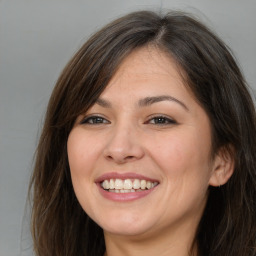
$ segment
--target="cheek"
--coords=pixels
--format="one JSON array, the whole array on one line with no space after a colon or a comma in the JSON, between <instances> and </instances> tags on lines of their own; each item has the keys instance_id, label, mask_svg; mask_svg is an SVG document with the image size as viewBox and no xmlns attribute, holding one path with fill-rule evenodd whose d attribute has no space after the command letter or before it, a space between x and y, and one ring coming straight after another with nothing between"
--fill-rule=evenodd
<instances>
[{"instance_id":1,"label":"cheek","mask_svg":"<svg viewBox=\"0 0 256 256\"><path fill-rule=\"evenodd\" d=\"M79 129L74 128L71 132L68 139L67 146L68 159L69 163L72 182L75 194L80 204L85 211L90 213L92 210L91 204L92 205L91 199L94 192L93 186L94 182L93 181L94 179L92 170L95 163L94 159L95 157L94 147L91 147L92 144L88 142L88 139L84 138L83 133L81 133Z\"/></svg>"},{"instance_id":2,"label":"cheek","mask_svg":"<svg viewBox=\"0 0 256 256\"><path fill-rule=\"evenodd\" d=\"M162 139L156 139L152 144L151 149L152 155L157 162L162 165L171 170L174 169L179 169L186 166L190 167L197 163L199 164L206 160L206 158L208 162L208 153L206 147L201 145L194 136L188 136L185 134L177 136L166 136Z\"/></svg>"},{"instance_id":3,"label":"cheek","mask_svg":"<svg viewBox=\"0 0 256 256\"><path fill-rule=\"evenodd\" d=\"M183 136L175 136L166 138L165 143L158 143L154 150L152 146L152 157L166 178L163 182L164 182L166 189L163 199L164 202L168 202L166 214L167 214L166 219L170 211L172 211L174 206L178 214L187 213L194 209L196 212L199 208L201 210L206 201L207 195L208 184L211 171L209 161L209 141L203 142L197 139L197 135L187 135L183 134Z\"/></svg>"},{"instance_id":4,"label":"cheek","mask_svg":"<svg viewBox=\"0 0 256 256\"><path fill-rule=\"evenodd\" d=\"M92 138L88 138L88 137L83 135L83 131L80 131L77 127L77 131L76 129L72 130L69 136L67 144L68 157L70 168L71 174L72 176L79 175L84 175L89 174L96 162L97 157L100 151L100 144Z\"/></svg>"},{"instance_id":5,"label":"cheek","mask_svg":"<svg viewBox=\"0 0 256 256\"><path fill-rule=\"evenodd\" d=\"M87 192L91 190L91 185L93 180L92 171L94 164L94 147L88 146L93 144L90 144L84 137L82 131L79 130L79 128L74 128L71 132L68 139L67 146L68 159L73 187L76 195L84 209L84 204L89 200L86 198L88 194Z\"/></svg>"},{"instance_id":6,"label":"cheek","mask_svg":"<svg viewBox=\"0 0 256 256\"><path fill-rule=\"evenodd\" d=\"M181 190L186 187L190 187L192 190L192 187L197 185L199 187L202 185L207 188L211 168L210 167L210 140L208 136L204 136L200 138L198 133L178 133L172 133L172 136L164 136L164 138L159 138L152 143L151 150L151 156L154 161L167 177L169 183L172 183L172 187L181 188Z\"/></svg>"}]
</instances>

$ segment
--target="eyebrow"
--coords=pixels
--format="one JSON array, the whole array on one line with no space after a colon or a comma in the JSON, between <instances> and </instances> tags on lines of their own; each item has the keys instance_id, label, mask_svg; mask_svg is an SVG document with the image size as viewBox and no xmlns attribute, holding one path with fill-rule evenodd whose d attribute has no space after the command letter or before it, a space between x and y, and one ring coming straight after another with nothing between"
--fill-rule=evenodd
<instances>
[{"instance_id":1,"label":"eyebrow","mask_svg":"<svg viewBox=\"0 0 256 256\"><path fill-rule=\"evenodd\" d=\"M95 103L105 108L111 108L112 106L112 104L108 101L101 98L98 98Z\"/></svg>"},{"instance_id":2,"label":"eyebrow","mask_svg":"<svg viewBox=\"0 0 256 256\"><path fill-rule=\"evenodd\" d=\"M153 104L156 103L163 101L170 101L175 102L182 106L186 111L189 111L188 107L181 101L171 96L167 95L161 95L159 96L147 97L140 100L139 99L139 103L138 103L140 107L148 106Z\"/></svg>"},{"instance_id":3,"label":"eyebrow","mask_svg":"<svg viewBox=\"0 0 256 256\"><path fill-rule=\"evenodd\" d=\"M146 97L142 99L141 98L138 102L138 104L140 107L144 107L152 105L152 104L164 101L170 101L175 102L182 106L186 111L189 111L188 107L181 101L171 96L167 95L162 95L158 96ZM107 100L100 98L98 98L95 103L105 108L111 108L112 106L111 102L110 102Z\"/></svg>"}]
</instances>

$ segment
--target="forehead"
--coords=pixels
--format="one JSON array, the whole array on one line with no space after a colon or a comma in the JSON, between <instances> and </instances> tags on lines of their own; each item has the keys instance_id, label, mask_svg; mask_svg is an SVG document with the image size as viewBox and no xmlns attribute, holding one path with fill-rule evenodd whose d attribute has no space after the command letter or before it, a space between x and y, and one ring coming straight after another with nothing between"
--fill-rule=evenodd
<instances>
[{"instance_id":1,"label":"forehead","mask_svg":"<svg viewBox=\"0 0 256 256\"><path fill-rule=\"evenodd\" d=\"M150 47L148 46L135 50L122 61L116 72L101 95L101 97L113 97L116 93L120 97L124 94L134 94L134 96L139 96L141 92L142 96L151 96L155 94L157 95L173 94L177 96L184 97L184 94L189 94L187 88L181 75L180 69L174 60L170 56L169 54L154 47Z\"/></svg>"},{"instance_id":2,"label":"forehead","mask_svg":"<svg viewBox=\"0 0 256 256\"><path fill-rule=\"evenodd\" d=\"M137 49L131 52L121 63L116 73L111 80L110 84L119 78L125 76L132 76L138 79L137 75L143 78L143 74L146 77L151 76L153 77L158 75L165 76L172 76L175 80L182 80L178 66L169 54L155 47L151 46L145 46L145 47ZM182 85L182 81L180 81Z\"/></svg>"}]
</instances>

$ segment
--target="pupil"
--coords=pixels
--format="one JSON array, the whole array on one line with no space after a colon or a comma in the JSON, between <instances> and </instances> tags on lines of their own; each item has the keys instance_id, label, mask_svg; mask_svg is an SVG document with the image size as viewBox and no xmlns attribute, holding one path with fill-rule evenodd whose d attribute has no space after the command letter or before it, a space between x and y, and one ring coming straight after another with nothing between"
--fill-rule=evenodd
<instances>
[{"instance_id":1,"label":"pupil","mask_svg":"<svg viewBox=\"0 0 256 256\"><path fill-rule=\"evenodd\" d=\"M95 119L95 123L102 123L102 118L98 117L96 118Z\"/></svg>"},{"instance_id":2,"label":"pupil","mask_svg":"<svg viewBox=\"0 0 256 256\"><path fill-rule=\"evenodd\" d=\"M155 120L159 123L165 123L165 119L163 118L158 118Z\"/></svg>"}]
</instances>

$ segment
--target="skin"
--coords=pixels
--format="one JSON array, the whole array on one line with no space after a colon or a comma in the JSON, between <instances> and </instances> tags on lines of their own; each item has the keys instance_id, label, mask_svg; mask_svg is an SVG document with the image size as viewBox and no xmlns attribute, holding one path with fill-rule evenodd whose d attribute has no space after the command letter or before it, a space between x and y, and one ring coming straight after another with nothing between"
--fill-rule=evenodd
<instances>
[{"instance_id":1,"label":"skin","mask_svg":"<svg viewBox=\"0 0 256 256\"><path fill-rule=\"evenodd\" d=\"M105 254L110 256L131 255L170 255L177 256L188 255L194 241L196 230L204 209L207 199L209 185L217 186L225 183L232 174L232 162L218 154L213 160L211 156L211 126L207 114L197 102L184 84L176 65L172 59L161 51L151 47L146 47L133 52L124 60L100 97L101 101L92 106L84 115L79 116L68 138L68 155L73 185L77 197L82 207L91 218L103 228L107 250ZM143 175L159 182L158 186L145 197L130 201L118 202L107 199L101 195L95 180L104 174L113 172L122 174L129 173L134 173ZM154 97L157 96L169 96L155 102L151 102L145 105L145 97ZM196 256L196 245L192 251ZM99 119L89 117L97 115Z\"/></svg>"}]
</instances>

